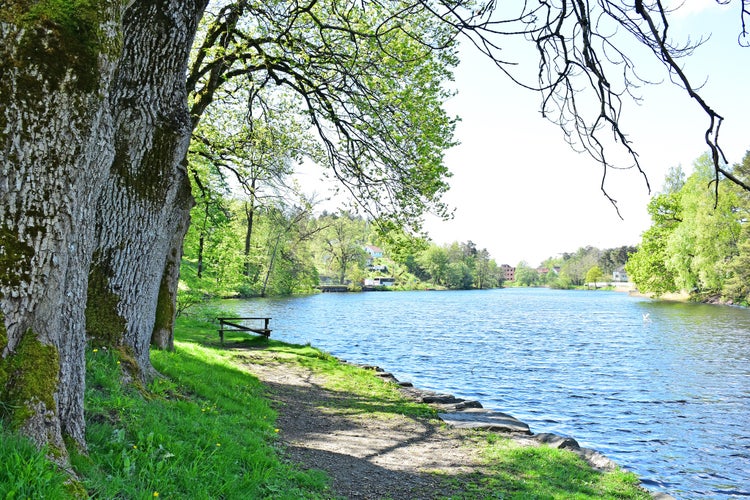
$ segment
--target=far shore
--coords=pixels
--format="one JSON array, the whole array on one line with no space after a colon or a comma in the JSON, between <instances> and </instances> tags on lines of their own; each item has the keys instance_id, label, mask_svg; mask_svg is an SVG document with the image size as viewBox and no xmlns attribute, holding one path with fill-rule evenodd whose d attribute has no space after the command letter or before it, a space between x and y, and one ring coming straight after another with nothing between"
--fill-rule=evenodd
<instances>
[{"instance_id":1,"label":"far shore","mask_svg":"<svg viewBox=\"0 0 750 500\"><path fill-rule=\"evenodd\" d=\"M657 296L653 293L645 293L641 292L636 289L631 289L633 290L628 290L629 295L636 297L641 297L659 300L679 302L690 302L690 294L687 292L671 292L662 294Z\"/></svg>"}]
</instances>

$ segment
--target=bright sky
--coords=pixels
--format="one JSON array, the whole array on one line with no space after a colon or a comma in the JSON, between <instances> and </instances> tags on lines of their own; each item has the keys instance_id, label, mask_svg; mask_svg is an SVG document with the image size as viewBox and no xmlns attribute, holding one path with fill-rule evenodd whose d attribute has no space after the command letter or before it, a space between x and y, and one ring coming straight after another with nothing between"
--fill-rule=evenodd
<instances>
[{"instance_id":1,"label":"bright sky","mask_svg":"<svg viewBox=\"0 0 750 500\"><path fill-rule=\"evenodd\" d=\"M451 189L444 199L455 209L455 219L446 222L428 218L426 228L436 243L472 240L480 248L487 248L498 263L516 264L522 260L537 266L543 259L588 245L604 248L638 244L641 233L651 224L645 209L650 197L642 177L634 170L608 173L608 191L617 201L624 220L620 220L615 211L600 191L601 167L587 156L573 152L564 141L560 129L540 116L538 94L522 90L512 84L485 60L470 51L462 50L462 62L456 72L456 87L459 93L447 105L448 112L463 119L457 128L457 139L462 143L447 153L446 163L454 174L450 181ZM708 79L701 94L725 120L719 138L730 163L739 162L750 147L748 120L750 116L750 48L740 48L736 41L740 30L739 5L735 0L728 6L720 6L710 0L691 0L686 5L682 16L672 23L675 36L684 29L694 35L712 33L711 39L690 58L684 60L687 74L697 83ZM707 150L703 136L709 120L681 88L666 82L643 90L644 101L640 107L630 103L625 111L625 130L633 142L654 191L659 191L669 166L681 165L689 173L694 160Z\"/></svg>"}]
</instances>

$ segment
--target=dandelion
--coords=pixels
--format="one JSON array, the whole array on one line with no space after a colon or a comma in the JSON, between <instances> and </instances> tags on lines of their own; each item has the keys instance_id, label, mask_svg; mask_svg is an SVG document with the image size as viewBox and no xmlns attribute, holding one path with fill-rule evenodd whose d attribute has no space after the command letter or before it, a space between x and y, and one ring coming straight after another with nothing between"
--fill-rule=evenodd
<instances>
[{"instance_id":1,"label":"dandelion","mask_svg":"<svg viewBox=\"0 0 750 500\"><path fill-rule=\"evenodd\" d=\"M133 447L132 445L133 449L137 449L137 445L133 445Z\"/></svg>"},{"instance_id":2,"label":"dandelion","mask_svg":"<svg viewBox=\"0 0 750 500\"><path fill-rule=\"evenodd\" d=\"M98 349L96 348L94 348L92 352L94 353L98 352Z\"/></svg>"},{"instance_id":3,"label":"dandelion","mask_svg":"<svg viewBox=\"0 0 750 500\"><path fill-rule=\"evenodd\" d=\"M216 446L219 447L222 445L220 443L216 443Z\"/></svg>"},{"instance_id":4,"label":"dandelion","mask_svg":"<svg viewBox=\"0 0 750 500\"><path fill-rule=\"evenodd\" d=\"M281 430L277 428L275 429L274 430L275 433L279 433L280 431Z\"/></svg>"},{"instance_id":5,"label":"dandelion","mask_svg":"<svg viewBox=\"0 0 750 500\"><path fill-rule=\"evenodd\" d=\"M159 493L158 491L154 491L153 493L153 497L159 497Z\"/></svg>"}]
</instances>

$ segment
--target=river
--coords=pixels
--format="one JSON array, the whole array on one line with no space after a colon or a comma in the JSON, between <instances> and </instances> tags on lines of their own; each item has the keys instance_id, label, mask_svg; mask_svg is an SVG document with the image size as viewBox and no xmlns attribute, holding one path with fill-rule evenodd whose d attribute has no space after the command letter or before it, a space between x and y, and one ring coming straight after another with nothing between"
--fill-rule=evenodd
<instances>
[{"instance_id":1,"label":"river","mask_svg":"<svg viewBox=\"0 0 750 500\"><path fill-rule=\"evenodd\" d=\"M750 310L732 307L654 301L615 292L508 288L484 291L341 293L279 299L256 299L223 303L243 316L272 316L273 338L292 343L309 343L348 361L374 364L419 387L479 400L485 407L511 414L529 424L533 433L550 432L574 438L583 446L598 450L628 470L638 473L647 489L667 492L678 498L750 498Z\"/></svg>"}]
</instances>

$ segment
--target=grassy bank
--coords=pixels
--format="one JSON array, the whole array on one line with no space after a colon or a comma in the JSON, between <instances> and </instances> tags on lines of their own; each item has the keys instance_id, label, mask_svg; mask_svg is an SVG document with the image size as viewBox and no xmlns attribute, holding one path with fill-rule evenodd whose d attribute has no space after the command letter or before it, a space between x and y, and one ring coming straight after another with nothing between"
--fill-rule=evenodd
<instances>
[{"instance_id":1,"label":"grassy bank","mask_svg":"<svg viewBox=\"0 0 750 500\"><path fill-rule=\"evenodd\" d=\"M71 498L80 497L141 499L152 498L221 498L330 499L329 479L323 471L305 470L285 460L277 438L276 416L260 382L235 362L232 349L219 348L215 325L194 318L179 321L175 353L153 352L153 364L164 376L146 388L124 387L120 384L117 354L97 349L87 354L87 386L86 397L88 454L72 457L72 464L80 479L75 488L65 482L67 478L28 443L0 428L0 498ZM602 474L592 470L570 452L545 447L526 448L495 434L477 432L473 439L482 449L490 473L460 478L444 477L445 482L456 484L457 499L514 498L649 498L637 485L637 477L620 472ZM376 416L395 412L422 418L435 418L434 409L402 398L394 384L387 384L366 370L343 364L323 352L307 346L290 345L271 340L257 339L247 341L277 353L276 359L299 364L325 375L330 388L358 395L349 403Z\"/></svg>"}]
</instances>

